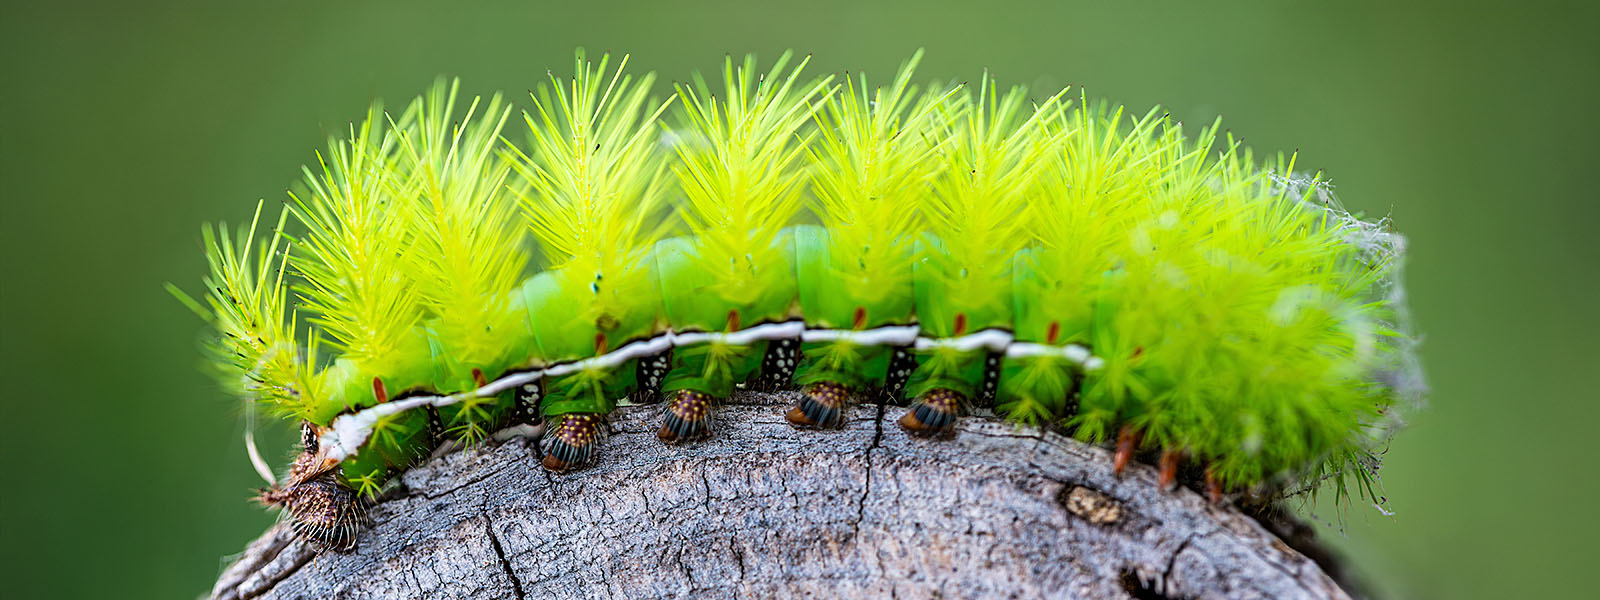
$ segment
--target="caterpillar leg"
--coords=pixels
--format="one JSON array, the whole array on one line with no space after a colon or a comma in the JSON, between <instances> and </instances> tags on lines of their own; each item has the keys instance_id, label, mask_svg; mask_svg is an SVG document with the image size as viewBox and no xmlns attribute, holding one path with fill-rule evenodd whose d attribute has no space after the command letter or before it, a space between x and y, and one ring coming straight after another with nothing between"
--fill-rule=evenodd
<instances>
[{"instance_id":1,"label":"caterpillar leg","mask_svg":"<svg viewBox=\"0 0 1600 600\"><path fill-rule=\"evenodd\" d=\"M549 443L544 457L541 462L545 469L555 472L562 472L586 466L594 458L604 423L604 415L590 413L572 413L562 415L549 436Z\"/></svg>"},{"instance_id":2,"label":"caterpillar leg","mask_svg":"<svg viewBox=\"0 0 1600 600\"><path fill-rule=\"evenodd\" d=\"M427 417L427 429L429 445L432 449L427 456L428 460L436 459L455 450L458 445L457 438L451 436L437 407L426 404L423 408Z\"/></svg>"},{"instance_id":3,"label":"caterpillar leg","mask_svg":"<svg viewBox=\"0 0 1600 600\"><path fill-rule=\"evenodd\" d=\"M847 405L851 395L850 389L842 384L830 382L820 382L806 386L798 405L786 413L786 419L793 425L803 427L836 428L844 424L843 410Z\"/></svg>"},{"instance_id":4,"label":"caterpillar leg","mask_svg":"<svg viewBox=\"0 0 1600 600\"><path fill-rule=\"evenodd\" d=\"M920 436L938 436L951 434L963 404L967 399L963 394L946 388L937 388L926 392L917 398L911 410L899 420L899 425L909 433Z\"/></svg>"},{"instance_id":5,"label":"caterpillar leg","mask_svg":"<svg viewBox=\"0 0 1600 600\"><path fill-rule=\"evenodd\" d=\"M1186 454L1183 450L1171 447L1164 447L1161 452L1157 461L1158 487L1164 490L1173 490L1178 482L1180 468L1184 466ZM1131 426L1125 426L1119 431L1116 448L1113 458L1113 474L1119 477L1134 457L1143 439L1142 432ZM1203 471L1203 481L1206 495L1213 504L1220 504L1224 493L1209 465Z\"/></svg>"},{"instance_id":6,"label":"caterpillar leg","mask_svg":"<svg viewBox=\"0 0 1600 600\"><path fill-rule=\"evenodd\" d=\"M444 422L437 408L432 405L423 405L423 411L426 416L427 428L427 434L430 447L436 448L448 442L449 440Z\"/></svg>"},{"instance_id":7,"label":"caterpillar leg","mask_svg":"<svg viewBox=\"0 0 1600 600\"><path fill-rule=\"evenodd\" d=\"M974 399L974 405L979 407L988 408L994 407L997 399L998 387L1001 375L1001 363L1003 354L992 352L986 355L984 359L983 379L978 391L978 397Z\"/></svg>"},{"instance_id":8,"label":"caterpillar leg","mask_svg":"<svg viewBox=\"0 0 1600 600\"><path fill-rule=\"evenodd\" d=\"M710 434L716 399L711 395L692 390L682 389L671 392L672 400L667 406L662 426L657 435L661 442L670 444L693 441L703 438Z\"/></svg>"},{"instance_id":9,"label":"caterpillar leg","mask_svg":"<svg viewBox=\"0 0 1600 600\"><path fill-rule=\"evenodd\" d=\"M543 425L545 420L541 409L544 392L543 393L542 381L535 381L521 385L515 389L513 407L511 415L512 422L517 425Z\"/></svg>"}]
</instances>

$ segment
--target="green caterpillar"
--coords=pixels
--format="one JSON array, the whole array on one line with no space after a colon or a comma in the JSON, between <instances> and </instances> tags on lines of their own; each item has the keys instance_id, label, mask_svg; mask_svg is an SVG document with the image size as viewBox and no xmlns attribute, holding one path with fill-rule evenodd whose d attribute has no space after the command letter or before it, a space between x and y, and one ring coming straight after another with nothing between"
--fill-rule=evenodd
<instances>
[{"instance_id":1,"label":"green caterpillar","mask_svg":"<svg viewBox=\"0 0 1600 600\"><path fill-rule=\"evenodd\" d=\"M697 76L665 101L650 98L653 76L635 78L579 53L571 80L553 79L533 96L523 141L506 125L514 111L497 96L458 110L456 84L439 83L396 116L375 107L311 167L264 244L255 239L260 219L230 238L224 227L203 230L211 270L202 301L172 290L218 332L210 352L225 384L253 402L302 423L304 452L281 480L257 458L267 504L281 506L297 531L322 547L350 548L367 504L390 478L445 444L475 443L499 432L534 433L549 418L543 466L561 472L593 461L606 416L620 401L665 402L661 441L684 443L710 434L715 404L738 387L801 387L803 400L786 416L800 427L839 427L848 402L871 397L913 403L900 425L921 436L947 434L962 411L983 406L1024 425L1062 427L1083 440L1116 443L1118 470L1139 450L1159 449L1163 484L1187 461L1203 470L1207 490L1276 492L1352 474L1362 495L1373 495L1374 448L1389 436L1395 410L1419 393L1398 283L1402 238L1326 203L1320 180L1292 178L1293 158L1261 163L1214 123L1191 137L1159 110L1131 119L1119 108L1059 94L1034 102L1021 87L911 85L918 52L886 87L871 88L864 77L807 79L786 55L763 73L752 58L725 61L719 86ZM547 267L527 278L529 230Z\"/></svg>"}]
</instances>

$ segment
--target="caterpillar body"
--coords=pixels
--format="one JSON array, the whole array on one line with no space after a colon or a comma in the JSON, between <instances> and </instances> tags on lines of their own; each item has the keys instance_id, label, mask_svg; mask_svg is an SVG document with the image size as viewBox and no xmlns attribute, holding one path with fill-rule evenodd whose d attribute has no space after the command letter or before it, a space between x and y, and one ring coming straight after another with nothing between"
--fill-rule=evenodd
<instances>
[{"instance_id":1,"label":"caterpillar body","mask_svg":"<svg viewBox=\"0 0 1600 600\"><path fill-rule=\"evenodd\" d=\"M653 76L634 78L579 53L571 80L550 79L524 114L526 144L507 139L511 110L498 96L457 111L455 84L439 83L396 116L375 108L322 156L261 244L259 218L236 235L204 229L210 272L203 300L172 291L215 327L214 363L232 390L302 425L304 451L283 480L256 461L269 485L260 499L284 510L301 534L323 547L349 548L367 505L390 478L442 446L478 443L499 432L536 431L545 424L543 466L561 472L596 460L606 415L621 402L664 404L660 440L683 444L711 434L715 404L738 387L800 387L803 399L786 416L798 427L839 427L847 403L869 397L913 404L900 425L913 434L942 435L968 407L984 404L1022 425L1062 427L1086 441L1117 443L1118 470L1137 450L1159 449L1162 478L1170 482L1182 462L1202 467L1210 491L1282 490L1350 474L1370 494L1377 446L1392 430L1394 409L1416 395L1398 281L1401 238L1323 201L1320 180L1293 178L1293 158L1262 164L1214 123L1192 138L1157 110L1134 119L1116 108L1063 94L1032 102L1021 88L911 85L918 52L886 87L869 88L864 77L805 79L786 55L763 73L752 58L724 63L720 87L698 77L663 102L649 98ZM529 230L548 266L527 278Z\"/></svg>"}]
</instances>

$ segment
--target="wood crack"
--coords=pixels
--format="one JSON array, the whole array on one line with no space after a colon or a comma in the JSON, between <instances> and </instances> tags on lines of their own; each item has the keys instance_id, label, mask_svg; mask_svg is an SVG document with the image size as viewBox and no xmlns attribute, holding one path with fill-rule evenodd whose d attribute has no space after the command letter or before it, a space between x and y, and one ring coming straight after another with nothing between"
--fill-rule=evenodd
<instances>
[{"instance_id":1,"label":"wood crack","mask_svg":"<svg viewBox=\"0 0 1600 600\"><path fill-rule=\"evenodd\" d=\"M1173 576L1178 558L1189 546L1193 539L1193 535L1182 540L1171 556L1162 577L1161 584L1162 593L1171 593L1168 591L1172 586Z\"/></svg>"},{"instance_id":2,"label":"wood crack","mask_svg":"<svg viewBox=\"0 0 1600 600\"><path fill-rule=\"evenodd\" d=\"M883 439L884 429L885 403L880 400L876 405L876 413L874 419L874 435L864 454L864 464L863 468L864 480L864 488L856 503L856 517L853 526L854 536L859 536L861 523L864 519L865 506L872 489L872 481L874 468L873 459L873 451L879 447Z\"/></svg>"},{"instance_id":3,"label":"wood crack","mask_svg":"<svg viewBox=\"0 0 1600 600\"><path fill-rule=\"evenodd\" d=\"M526 596L523 589L522 584L507 556L503 546L497 534L495 533L493 523L486 512L484 516L485 532L498 559L500 565L512 588L513 593L518 600L524 600Z\"/></svg>"}]
</instances>

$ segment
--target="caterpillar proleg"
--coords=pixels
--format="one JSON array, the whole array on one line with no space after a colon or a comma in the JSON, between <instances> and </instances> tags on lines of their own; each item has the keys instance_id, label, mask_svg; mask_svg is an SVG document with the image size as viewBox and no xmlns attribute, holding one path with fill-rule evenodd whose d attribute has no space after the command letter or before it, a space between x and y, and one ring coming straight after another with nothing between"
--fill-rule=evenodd
<instances>
[{"instance_id":1,"label":"caterpillar proleg","mask_svg":"<svg viewBox=\"0 0 1600 600\"><path fill-rule=\"evenodd\" d=\"M974 84L915 86L916 53L886 86L871 87L864 76L808 78L787 54L762 71L753 57L725 60L716 83L697 76L663 101L650 96L654 78L579 52L570 79L551 76L518 122L500 97L459 103L456 83L440 82L396 115L375 107L320 157L274 227L204 230L211 272L201 301L173 291L214 326L211 355L230 390L305 427L304 451L287 477L261 493L304 535L327 548L349 548L368 504L392 477L447 444L467 445L510 432L543 433L544 467L563 472L604 459L605 417L621 402L661 404L661 441L680 445L714 434L716 405L739 387L798 388L803 399L786 414L798 428L838 427L851 401L908 402L902 428L915 435L945 435L966 411L989 408L1022 426L1058 427L1088 442L1116 444L1119 468L1140 450L1159 451L1163 483L1191 464L1212 493L1277 492L1332 477L1373 495L1375 452L1420 392L1399 285L1403 240L1383 223L1362 222L1332 203L1320 178L1295 175L1293 156L1261 161L1213 123L1191 134L1158 109L1131 118L1122 109L1063 92L1037 99L984 76ZM530 233L545 263L536 270L526 248Z\"/></svg>"}]
</instances>

